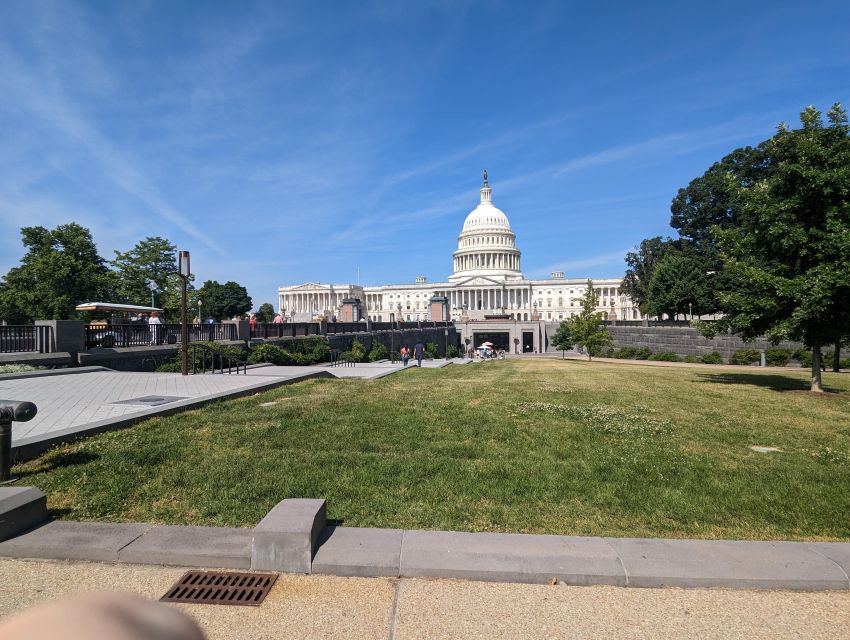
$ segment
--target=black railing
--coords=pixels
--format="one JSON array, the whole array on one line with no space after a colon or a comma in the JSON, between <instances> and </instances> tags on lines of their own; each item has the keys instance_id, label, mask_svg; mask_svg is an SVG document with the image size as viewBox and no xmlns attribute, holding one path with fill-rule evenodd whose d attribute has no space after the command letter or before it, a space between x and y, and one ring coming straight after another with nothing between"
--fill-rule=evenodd
<instances>
[{"instance_id":1,"label":"black railing","mask_svg":"<svg viewBox=\"0 0 850 640\"><path fill-rule=\"evenodd\" d=\"M11 353L26 352L49 353L53 351L53 328L49 326L21 325L6 325L0 327L0 353Z\"/></svg>"},{"instance_id":2,"label":"black railing","mask_svg":"<svg viewBox=\"0 0 850 640\"><path fill-rule=\"evenodd\" d=\"M217 373L224 374L226 369L228 374L233 374L234 368L237 375L241 372L247 375L247 362L239 358L221 353L207 345L203 344L192 344L188 350L188 359L192 373L194 374Z\"/></svg>"},{"instance_id":3,"label":"black railing","mask_svg":"<svg viewBox=\"0 0 850 640\"><path fill-rule=\"evenodd\" d=\"M346 353L334 348L331 352L331 361L330 366L334 367L339 366L355 366L356 364L354 360L349 357L344 354Z\"/></svg>"},{"instance_id":4,"label":"black railing","mask_svg":"<svg viewBox=\"0 0 850 640\"><path fill-rule=\"evenodd\" d=\"M87 350L96 347L130 347L152 345L179 344L181 337L181 324L119 324L118 325L90 326L85 327L85 343ZM237 340L236 326L232 324L217 324L193 324L188 327L188 337L190 342L206 341Z\"/></svg>"},{"instance_id":5,"label":"black railing","mask_svg":"<svg viewBox=\"0 0 850 640\"><path fill-rule=\"evenodd\" d=\"M328 322L327 325L326 332L330 334L351 333L364 332L368 330L368 326L366 322Z\"/></svg>"},{"instance_id":6,"label":"black railing","mask_svg":"<svg viewBox=\"0 0 850 640\"><path fill-rule=\"evenodd\" d=\"M259 338L263 339L318 335L320 334L320 324L311 322L289 322L285 323L258 323L251 327L251 338Z\"/></svg>"}]
</instances>

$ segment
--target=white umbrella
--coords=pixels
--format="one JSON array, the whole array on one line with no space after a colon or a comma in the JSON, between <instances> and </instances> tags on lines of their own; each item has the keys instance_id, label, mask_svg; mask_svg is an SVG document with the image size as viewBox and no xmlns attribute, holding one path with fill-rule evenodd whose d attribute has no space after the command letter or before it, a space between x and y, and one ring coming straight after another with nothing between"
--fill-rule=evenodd
<instances>
[{"instance_id":1,"label":"white umbrella","mask_svg":"<svg viewBox=\"0 0 850 640\"><path fill-rule=\"evenodd\" d=\"M482 347L492 347L493 345L493 343L488 341L489 342L485 342L480 345Z\"/></svg>"}]
</instances>

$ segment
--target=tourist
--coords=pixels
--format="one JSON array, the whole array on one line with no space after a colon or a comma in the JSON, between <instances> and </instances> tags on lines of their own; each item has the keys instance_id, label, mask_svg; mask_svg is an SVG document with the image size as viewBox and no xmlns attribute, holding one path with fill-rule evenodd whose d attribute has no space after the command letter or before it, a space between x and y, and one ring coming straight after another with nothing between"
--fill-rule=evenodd
<instances>
[{"instance_id":1,"label":"tourist","mask_svg":"<svg viewBox=\"0 0 850 640\"><path fill-rule=\"evenodd\" d=\"M252 333L255 331L257 324L256 314L250 314L249 319L249 326Z\"/></svg>"},{"instance_id":2,"label":"tourist","mask_svg":"<svg viewBox=\"0 0 850 640\"><path fill-rule=\"evenodd\" d=\"M157 327L163 325L159 317L159 311L153 311L149 317L148 322L150 333L150 345L158 344L158 329Z\"/></svg>"},{"instance_id":3,"label":"tourist","mask_svg":"<svg viewBox=\"0 0 850 640\"><path fill-rule=\"evenodd\" d=\"M273 320L273 324L283 324L284 322L282 315L279 313L277 314L276 314Z\"/></svg>"},{"instance_id":4,"label":"tourist","mask_svg":"<svg viewBox=\"0 0 850 640\"><path fill-rule=\"evenodd\" d=\"M403 363L403 367L407 366L410 356L410 351L407 345L405 343L400 350L401 358Z\"/></svg>"},{"instance_id":5,"label":"tourist","mask_svg":"<svg viewBox=\"0 0 850 640\"><path fill-rule=\"evenodd\" d=\"M424 346L421 342L417 342L414 346L414 356L417 361L417 366L421 368L422 361L424 354Z\"/></svg>"}]
</instances>

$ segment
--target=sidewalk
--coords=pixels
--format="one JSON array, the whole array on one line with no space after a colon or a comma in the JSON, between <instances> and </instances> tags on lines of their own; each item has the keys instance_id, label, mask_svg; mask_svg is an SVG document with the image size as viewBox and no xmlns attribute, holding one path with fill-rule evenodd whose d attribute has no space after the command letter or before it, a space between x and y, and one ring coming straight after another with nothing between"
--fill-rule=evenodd
<instances>
[{"instance_id":1,"label":"sidewalk","mask_svg":"<svg viewBox=\"0 0 850 640\"><path fill-rule=\"evenodd\" d=\"M428 638L666 638L847 638L850 627L850 592L772 592L689 589L636 589L508 584L417 579L347 578L283 574L261 607L201 605L176 605L200 622L209 640L236 640L354 638L402 640ZM182 568L0 559L0 616L6 616L34 604L87 591L102 590L130 591L156 600L185 572Z\"/></svg>"}]
</instances>

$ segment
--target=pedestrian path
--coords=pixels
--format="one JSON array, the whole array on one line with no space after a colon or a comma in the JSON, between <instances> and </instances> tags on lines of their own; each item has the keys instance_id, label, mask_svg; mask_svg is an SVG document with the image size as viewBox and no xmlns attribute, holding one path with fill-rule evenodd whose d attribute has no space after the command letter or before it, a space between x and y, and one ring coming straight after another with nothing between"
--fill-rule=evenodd
<instances>
[{"instance_id":1,"label":"pedestrian path","mask_svg":"<svg viewBox=\"0 0 850 640\"><path fill-rule=\"evenodd\" d=\"M235 640L356 638L388 640L437 639L612 638L716 639L725 638L846 638L850 622L850 593L682 589L626 589L608 586L580 587L416 579L350 578L281 574L262 606L164 605L180 609L198 622L208 640ZM185 572L182 568L133 565L0 559L0 617L5 618L33 605L92 591L128 591L155 601Z\"/></svg>"}]
</instances>

